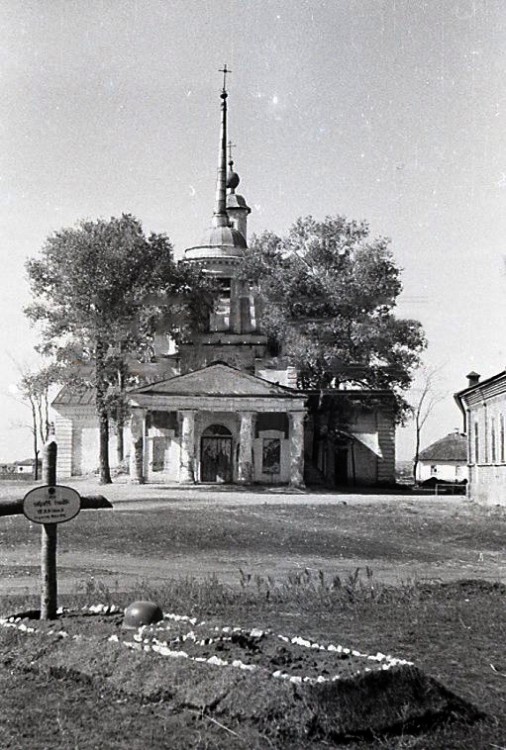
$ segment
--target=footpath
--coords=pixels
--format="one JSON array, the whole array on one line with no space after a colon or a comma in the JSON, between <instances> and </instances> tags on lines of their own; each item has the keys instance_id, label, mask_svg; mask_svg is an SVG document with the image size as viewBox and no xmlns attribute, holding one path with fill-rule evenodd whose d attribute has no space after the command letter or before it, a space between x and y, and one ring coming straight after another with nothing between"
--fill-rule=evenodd
<instances>
[{"instance_id":1,"label":"footpath","mask_svg":"<svg viewBox=\"0 0 506 750\"><path fill-rule=\"evenodd\" d=\"M111 485L100 485L95 478L86 477L62 481L65 485L75 488L82 495L102 495L112 502L116 510L148 508L161 504L183 506L214 505L220 507L226 507L260 505L341 505L378 504L396 502L437 502L438 498L432 495L419 496L411 493L372 490L368 491L351 489L346 491L328 490L319 488L297 489L286 487L263 487L256 485L245 487L234 485L202 485L184 486L166 483L137 485L128 483L124 478L116 479ZM455 504L462 503L464 497L454 497ZM451 498L445 496L445 502Z\"/></svg>"},{"instance_id":2,"label":"footpath","mask_svg":"<svg viewBox=\"0 0 506 750\"><path fill-rule=\"evenodd\" d=\"M218 507L226 507L264 505L359 505L399 503L410 503L423 504L430 503L460 505L467 500L462 496L444 496L444 498L429 494L420 495L416 493L361 488L341 490L330 490L319 488L295 489L285 486L275 487L224 485L198 485L184 486L174 483L154 483L139 485L129 483L127 477L117 477L112 484L101 485L95 476L84 477L61 480L60 484L74 488L82 495L102 495L113 504L116 510L152 509L161 505L174 505L178 507L193 507L214 505ZM0 484L0 502L4 499L22 498L28 491L39 484L26 482L5 482Z\"/></svg>"}]
</instances>

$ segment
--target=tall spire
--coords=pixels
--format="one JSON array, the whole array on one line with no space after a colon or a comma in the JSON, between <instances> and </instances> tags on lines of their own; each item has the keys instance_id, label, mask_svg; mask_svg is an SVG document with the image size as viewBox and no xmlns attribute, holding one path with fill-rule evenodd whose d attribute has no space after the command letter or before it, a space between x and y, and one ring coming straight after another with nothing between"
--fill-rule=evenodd
<instances>
[{"instance_id":1,"label":"tall spire","mask_svg":"<svg viewBox=\"0 0 506 750\"><path fill-rule=\"evenodd\" d=\"M217 178L215 207L212 224L215 227L222 227L229 226L229 222L226 207L227 156L227 100L228 94L226 88L226 75L231 72L225 64L223 69L218 72L223 72L223 87L220 95L221 101L221 120L219 150L218 171Z\"/></svg>"}]
</instances>

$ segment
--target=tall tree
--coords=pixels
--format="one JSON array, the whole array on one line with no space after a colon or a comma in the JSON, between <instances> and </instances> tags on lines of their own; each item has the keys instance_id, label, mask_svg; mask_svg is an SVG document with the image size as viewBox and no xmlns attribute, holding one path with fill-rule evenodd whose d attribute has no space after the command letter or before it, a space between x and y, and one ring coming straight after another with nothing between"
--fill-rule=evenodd
<instances>
[{"instance_id":1,"label":"tall tree","mask_svg":"<svg viewBox=\"0 0 506 750\"><path fill-rule=\"evenodd\" d=\"M395 317L394 311L401 288L400 271L394 261L388 238L370 238L368 224L337 216L318 221L310 216L296 221L284 238L268 232L254 238L244 259L241 276L256 287L263 303L263 327L271 342L272 350L286 356L298 370L300 387L321 388L349 381L371 388L390 388L396 395L399 420L408 412L408 405L402 394L408 388L426 343L421 324L417 321Z\"/></svg>"},{"instance_id":2,"label":"tall tree","mask_svg":"<svg viewBox=\"0 0 506 750\"><path fill-rule=\"evenodd\" d=\"M124 214L119 218L82 222L74 228L67 228L53 234L45 242L40 257L28 260L26 266L33 302L25 311L30 319L41 324L43 340L42 351L54 354L59 362L86 364L89 374L89 385L94 388L96 410L99 421L99 462L101 483L111 483L109 459L109 420L119 407L118 391L124 392L128 357L134 353L138 356L147 349L161 314L170 320L171 300L174 296L179 300L191 297L195 291L195 279L190 270L174 262L172 245L165 235L152 234L146 238L139 221L130 215ZM173 327L181 327L181 314Z\"/></svg>"}]
</instances>

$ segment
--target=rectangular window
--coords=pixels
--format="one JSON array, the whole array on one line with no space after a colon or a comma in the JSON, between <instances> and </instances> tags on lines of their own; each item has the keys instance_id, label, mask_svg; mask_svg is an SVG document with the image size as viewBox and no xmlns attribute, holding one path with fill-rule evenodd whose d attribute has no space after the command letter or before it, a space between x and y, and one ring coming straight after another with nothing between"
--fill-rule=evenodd
<instances>
[{"instance_id":1,"label":"rectangular window","mask_svg":"<svg viewBox=\"0 0 506 750\"><path fill-rule=\"evenodd\" d=\"M216 280L219 292L219 297L224 299L229 300L231 296L231 278L225 278L221 277Z\"/></svg>"},{"instance_id":2,"label":"rectangular window","mask_svg":"<svg viewBox=\"0 0 506 750\"><path fill-rule=\"evenodd\" d=\"M490 421L491 421L491 459L492 463L496 463L496 436L495 419L493 416Z\"/></svg>"},{"instance_id":3,"label":"rectangular window","mask_svg":"<svg viewBox=\"0 0 506 750\"><path fill-rule=\"evenodd\" d=\"M475 463L478 464L479 462L479 425L478 421L474 421L474 451Z\"/></svg>"},{"instance_id":4,"label":"rectangular window","mask_svg":"<svg viewBox=\"0 0 506 750\"><path fill-rule=\"evenodd\" d=\"M279 438L263 438L262 463L262 472L266 474L280 474L281 442Z\"/></svg>"},{"instance_id":5,"label":"rectangular window","mask_svg":"<svg viewBox=\"0 0 506 750\"><path fill-rule=\"evenodd\" d=\"M483 433L484 451L484 463L488 465L489 459L488 433L488 428L487 407L485 403L484 408L484 429Z\"/></svg>"},{"instance_id":6,"label":"rectangular window","mask_svg":"<svg viewBox=\"0 0 506 750\"><path fill-rule=\"evenodd\" d=\"M505 462L505 441L504 420L504 416L502 413L500 416L500 462L503 463Z\"/></svg>"}]
</instances>

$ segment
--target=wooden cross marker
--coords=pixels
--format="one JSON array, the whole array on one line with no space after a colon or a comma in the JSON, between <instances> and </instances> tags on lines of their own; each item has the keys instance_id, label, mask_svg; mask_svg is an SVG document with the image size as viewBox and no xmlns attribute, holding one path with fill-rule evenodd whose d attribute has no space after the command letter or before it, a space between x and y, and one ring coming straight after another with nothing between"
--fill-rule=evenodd
<instances>
[{"instance_id":1,"label":"wooden cross marker","mask_svg":"<svg viewBox=\"0 0 506 750\"><path fill-rule=\"evenodd\" d=\"M51 439L43 447L43 477L44 485L35 487L26 494L21 502L14 501L0 511L0 515L8 515L21 512L32 522L41 524L42 533L41 540L41 601L40 620L54 620L57 616L57 570L56 566L57 548L57 524L73 519L80 511L81 507L97 508L102 507L112 507L110 503L101 497L93 498L82 498L75 489L56 484L57 448L56 442Z\"/></svg>"}]
</instances>

